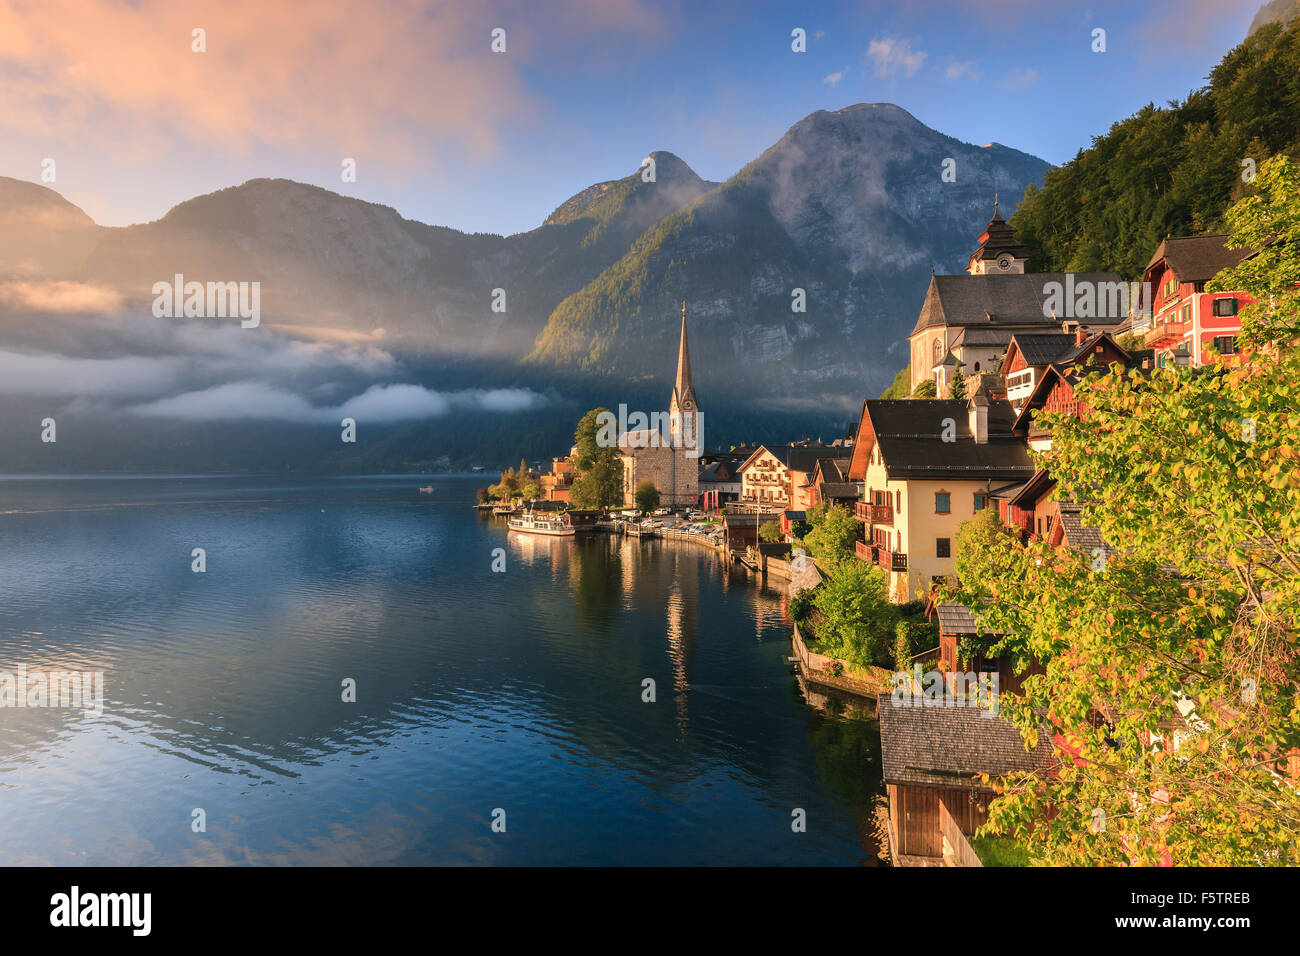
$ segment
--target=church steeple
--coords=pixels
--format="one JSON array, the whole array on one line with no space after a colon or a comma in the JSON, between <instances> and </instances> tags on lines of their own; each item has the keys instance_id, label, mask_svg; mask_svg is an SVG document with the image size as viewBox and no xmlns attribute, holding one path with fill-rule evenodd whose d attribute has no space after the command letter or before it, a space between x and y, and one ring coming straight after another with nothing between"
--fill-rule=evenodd
<instances>
[{"instance_id":1,"label":"church steeple","mask_svg":"<svg viewBox=\"0 0 1300 956\"><path fill-rule=\"evenodd\" d=\"M683 300L679 352L675 384L672 396L670 410L675 411L694 411L698 405L692 381L686 321L686 304Z\"/></svg>"},{"instance_id":2,"label":"church steeple","mask_svg":"<svg viewBox=\"0 0 1300 956\"><path fill-rule=\"evenodd\" d=\"M974 275L1007 274L1024 274L1028 252L1017 240L1014 229L1001 217L998 197L995 192L993 217L978 238L979 246L969 259L967 273Z\"/></svg>"}]
</instances>

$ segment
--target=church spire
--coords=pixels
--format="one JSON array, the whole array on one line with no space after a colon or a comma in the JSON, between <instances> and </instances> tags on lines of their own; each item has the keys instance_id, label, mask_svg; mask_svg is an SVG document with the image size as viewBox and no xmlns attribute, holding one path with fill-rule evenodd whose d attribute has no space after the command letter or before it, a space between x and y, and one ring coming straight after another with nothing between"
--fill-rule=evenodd
<instances>
[{"instance_id":1,"label":"church spire","mask_svg":"<svg viewBox=\"0 0 1300 956\"><path fill-rule=\"evenodd\" d=\"M676 377L672 398L672 408L679 410L691 410L698 407L692 380L686 322L686 303L683 301L679 352Z\"/></svg>"}]
</instances>

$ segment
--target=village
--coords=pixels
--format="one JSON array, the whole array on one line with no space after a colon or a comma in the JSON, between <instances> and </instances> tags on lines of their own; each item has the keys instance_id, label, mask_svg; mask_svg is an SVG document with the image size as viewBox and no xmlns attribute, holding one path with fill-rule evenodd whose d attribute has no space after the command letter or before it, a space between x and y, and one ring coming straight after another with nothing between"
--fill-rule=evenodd
<instances>
[{"instance_id":1,"label":"village","mask_svg":"<svg viewBox=\"0 0 1300 956\"><path fill-rule=\"evenodd\" d=\"M1073 754L1070 729L1045 723L1031 745L1018 727L997 711L999 694L1018 695L1043 666L997 649L998 634L981 626L979 613L957 598L959 545L964 528L1008 531L1023 545L1038 544L1101 569L1119 551L1088 521L1088 500L1071 500L1042 457L1053 448L1052 416L1082 419L1090 412L1075 390L1088 376L1109 371L1142 380L1160 368L1225 369L1242 363L1240 312L1254 300L1245 292L1210 287L1211 279L1255 256L1258 250L1233 247L1227 234L1169 237L1150 253L1138 296L1113 295L1127 284L1114 273L1058 274L1028 272L1028 255L995 202L963 275L932 275L910 339L910 365L884 398L863 400L855 429L841 437L706 450L700 443L702 417L692 378L685 303L667 428L622 431L616 441L585 448L581 424L576 445L544 474L513 470L480 495L480 506L508 516L515 531L568 534L591 531L694 540L718 551L785 595L792 625L792 664L803 683L868 702L879 723L891 858L896 866L1015 865L1028 862L1020 848L1004 838L981 836L1001 777L1052 774ZM1180 701L1164 724L1173 750L1194 737L1201 718ZM1300 777L1300 752L1291 748L1278 779ZM1108 721L1102 706L1093 722Z\"/></svg>"}]
</instances>

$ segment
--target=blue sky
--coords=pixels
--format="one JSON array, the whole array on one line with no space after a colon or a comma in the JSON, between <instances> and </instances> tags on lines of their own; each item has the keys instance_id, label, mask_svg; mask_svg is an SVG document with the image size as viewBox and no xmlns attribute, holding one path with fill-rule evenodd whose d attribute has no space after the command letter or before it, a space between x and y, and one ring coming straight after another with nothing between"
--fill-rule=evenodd
<instances>
[{"instance_id":1,"label":"blue sky","mask_svg":"<svg viewBox=\"0 0 1300 956\"><path fill-rule=\"evenodd\" d=\"M106 225L155 219L182 199L260 176L283 176L392 206L410 218L471 231L511 233L532 228L569 195L594 182L628 175L651 149L670 149L708 180L728 178L810 112L864 102L896 102L932 128L973 143L997 141L1059 164L1142 104L1184 97L1243 35L1260 3L1250 0L1075 4L995 0L985 3L679 3L638 0L470 4L341 2L308 6L273 2L112 3L53 0L36 10L0 0L0 97L11 107L0 115L0 174L38 181L43 158L56 158L58 175L51 185ZM341 157L357 159L357 182L340 180ZM490 51L490 32L506 29L506 53ZM807 32L807 52L791 51L793 29ZM205 51L191 50L194 25L205 28ZM1106 52L1092 52L1093 29L1105 29Z\"/></svg>"}]
</instances>

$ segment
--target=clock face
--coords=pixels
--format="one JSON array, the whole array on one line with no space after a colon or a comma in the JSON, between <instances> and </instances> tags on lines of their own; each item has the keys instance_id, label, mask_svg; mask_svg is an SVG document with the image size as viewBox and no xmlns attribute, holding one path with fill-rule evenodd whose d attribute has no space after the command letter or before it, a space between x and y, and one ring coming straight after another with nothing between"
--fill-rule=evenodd
<instances>
[{"instance_id":1,"label":"clock face","mask_svg":"<svg viewBox=\"0 0 1300 956\"><path fill-rule=\"evenodd\" d=\"M1013 259L1009 254L1004 253L997 258L997 267L1002 271L1007 271L1012 267Z\"/></svg>"}]
</instances>

